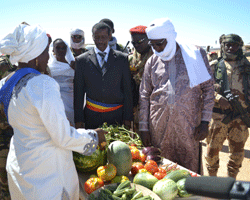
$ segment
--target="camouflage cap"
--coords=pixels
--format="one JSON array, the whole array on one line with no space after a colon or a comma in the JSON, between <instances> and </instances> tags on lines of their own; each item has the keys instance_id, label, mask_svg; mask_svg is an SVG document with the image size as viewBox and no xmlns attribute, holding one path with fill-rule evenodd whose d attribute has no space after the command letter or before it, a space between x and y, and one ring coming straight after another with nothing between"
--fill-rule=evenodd
<instances>
[{"instance_id":1,"label":"camouflage cap","mask_svg":"<svg viewBox=\"0 0 250 200\"><path fill-rule=\"evenodd\" d=\"M229 35L224 35L222 38L222 42L225 43L237 43L241 46L243 46L243 42L242 38L238 35L234 34L227 34Z\"/></svg>"}]
</instances>

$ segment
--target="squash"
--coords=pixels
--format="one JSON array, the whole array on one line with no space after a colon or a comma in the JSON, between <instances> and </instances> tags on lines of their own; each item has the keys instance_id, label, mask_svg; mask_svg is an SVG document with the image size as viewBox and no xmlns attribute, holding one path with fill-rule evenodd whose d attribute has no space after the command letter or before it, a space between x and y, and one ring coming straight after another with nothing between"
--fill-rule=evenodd
<instances>
[{"instance_id":1,"label":"squash","mask_svg":"<svg viewBox=\"0 0 250 200\"><path fill-rule=\"evenodd\" d=\"M184 179L179 179L181 180L177 181L178 195L181 197L189 197L192 195L188 193L185 188L185 184L186 178L182 178Z\"/></svg>"},{"instance_id":2,"label":"squash","mask_svg":"<svg viewBox=\"0 0 250 200\"><path fill-rule=\"evenodd\" d=\"M186 170L181 169L179 170L172 171L163 178L165 179L170 179L176 182L180 180L181 179L189 177L191 177L191 176L190 172Z\"/></svg>"},{"instance_id":3,"label":"squash","mask_svg":"<svg viewBox=\"0 0 250 200\"><path fill-rule=\"evenodd\" d=\"M107 151L106 149L101 151L99 148L90 156L86 156L82 154L75 152L73 152L73 159L76 167L78 171L83 172L92 172L96 173L96 169L100 166L102 166L106 164L107 160Z\"/></svg>"},{"instance_id":4,"label":"squash","mask_svg":"<svg viewBox=\"0 0 250 200\"><path fill-rule=\"evenodd\" d=\"M153 187L153 192L157 194L162 200L169 200L173 199L177 196L178 190L177 185L173 180L169 179L160 179Z\"/></svg>"},{"instance_id":5,"label":"squash","mask_svg":"<svg viewBox=\"0 0 250 200\"><path fill-rule=\"evenodd\" d=\"M108 163L110 163L114 165L116 167L117 171L117 176L123 176L121 175L128 176L132 166L132 155L129 146L125 143L121 141L115 141L109 144L107 151L107 157Z\"/></svg>"},{"instance_id":6,"label":"squash","mask_svg":"<svg viewBox=\"0 0 250 200\"><path fill-rule=\"evenodd\" d=\"M140 172L142 173L137 173L134 178L133 181L133 183L141 185L148 188L148 189L152 190L153 186L158 182L158 179L154 176L151 174L147 172Z\"/></svg>"}]
</instances>

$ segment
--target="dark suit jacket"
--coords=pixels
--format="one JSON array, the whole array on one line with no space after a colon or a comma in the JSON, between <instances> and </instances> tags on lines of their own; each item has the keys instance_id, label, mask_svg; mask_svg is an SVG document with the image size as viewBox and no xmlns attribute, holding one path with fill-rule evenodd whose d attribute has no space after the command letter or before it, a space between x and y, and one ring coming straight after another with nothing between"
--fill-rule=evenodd
<instances>
[{"instance_id":1,"label":"dark suit jacket","mask_svg":"<svg viewBox=\"0 0 250 200\"><path fill-rule=\"evenodd\" d=\"M109 104L123 104L122 111L122 120L126 120L133 121L133 106L131 82L131 77L128 60L127 56L125 54L115 50L110 49L107 62L107 70L103 77L94 49L93 49L83 54L82 54L76 58L75 72L74 83L74 104L75 122L86 122L86 113L83 109L84 96L85 92L88 97L93 100Z\"/></svg>"}]
</instances>

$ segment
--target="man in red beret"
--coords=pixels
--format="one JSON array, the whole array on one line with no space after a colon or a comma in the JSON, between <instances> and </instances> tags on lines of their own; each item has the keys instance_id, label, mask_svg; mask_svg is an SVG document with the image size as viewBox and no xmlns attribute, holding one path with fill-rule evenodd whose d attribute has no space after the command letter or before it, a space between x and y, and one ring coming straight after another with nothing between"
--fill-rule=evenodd
<instances>
[{"instance_id":1,"label":"man in red beret","mask_svg":"<svg viewBox=\"0 0 250 200\"><path fill-rule=\"evenodd\" d=\"M151 48L148 43L148 39L145 30L148 27L144 26L140 25L141 26L137 26L130 29L131 38L131 42L133 45L135 49L132 55L129 56L130 67L132 78L133 93L134 117L134 131L138 132L138 123L139 125L138 112L139 93L139 89L142 77L144 71L144 67L148 59L153 53Z\"/></svg>"}]
</instances>

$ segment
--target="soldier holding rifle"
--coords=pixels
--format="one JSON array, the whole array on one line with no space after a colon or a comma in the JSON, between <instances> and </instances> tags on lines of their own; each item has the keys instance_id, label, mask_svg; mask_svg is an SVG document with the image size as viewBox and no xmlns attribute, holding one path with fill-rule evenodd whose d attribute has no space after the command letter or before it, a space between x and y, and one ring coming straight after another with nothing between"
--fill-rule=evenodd
<instances>
[{"instance_id":1,"label":"soldier holding rifle","mask_svg":"<svg viewBox=\"0 0 250 200\"><path fill-rule=\"evenodd\" d=\"M219 153L223 146L224 141L227 139L229 143L230 157L228 164L228 176L236 178L244 158L244 146L249 134L248 129L250 126L250 116L248 112L250 104L250 79L250 63L243 54L242 48L243 46L243 41L241 37L235 34L230 34L222 36L221 48L222 50L222 59L218 60L218 62L211 66L214 70L214 74L216 82L215 87L215 106L214 106L212 119L209 128L209 135L207 139L208 149L207 156L206 156L208 172L210 176L216 176L219 166Z\"/></svg>"}]
</instances>

